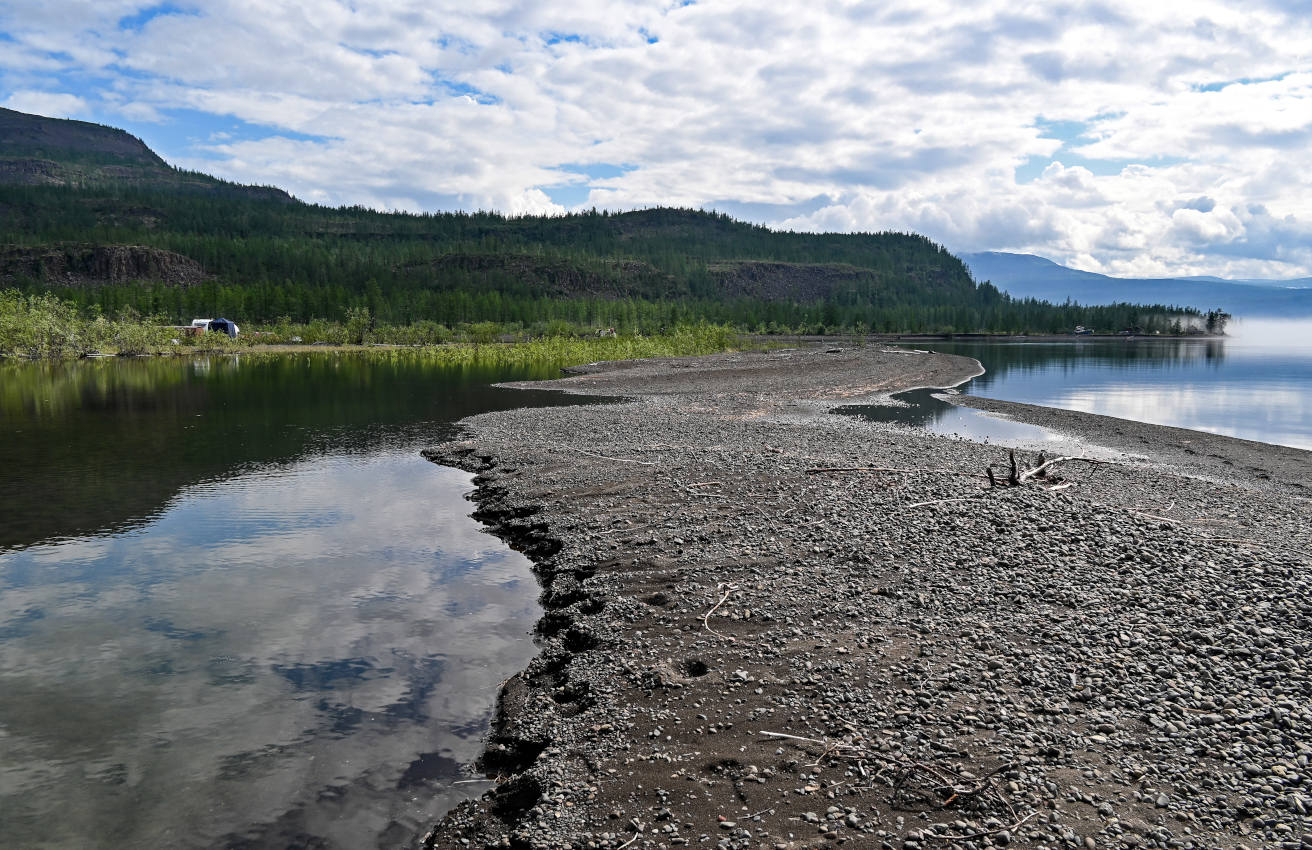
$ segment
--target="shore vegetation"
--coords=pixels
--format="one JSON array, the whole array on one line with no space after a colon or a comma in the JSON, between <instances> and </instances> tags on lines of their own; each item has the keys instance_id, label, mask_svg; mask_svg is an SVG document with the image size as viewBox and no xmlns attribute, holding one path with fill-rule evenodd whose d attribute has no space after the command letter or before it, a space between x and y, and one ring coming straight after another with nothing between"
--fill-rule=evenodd
<instances>
[{"instance_id":1,"label":"shore vegetation","mask_svg":"<svg viewBox=\"0 0 1312 850\"><path fill-rule=\"evenodd\" d=\"M536 364L567 366L602 360L706 354L731 349L741 344L741 334L727 325L693 321L649 334L590 328L561 321L524 326L516 323L466 322L451 328L433 321L396 325L374 322L366 307L353 311L345 321L316 320L302 324L285 318L269 324L249 326L236 339L214 332L194 334L158 315L144 317L132 309L111 320L95 309L79 310L76 304L49 293L28 294L12 289L0 291L0 355L39 359L68 359L99 355L157 355L268 350L271 346L293 346L298 349L360 347L387 353L422 351L424 356L455 365L506 366Z\"/></svg>"}]
</instances>

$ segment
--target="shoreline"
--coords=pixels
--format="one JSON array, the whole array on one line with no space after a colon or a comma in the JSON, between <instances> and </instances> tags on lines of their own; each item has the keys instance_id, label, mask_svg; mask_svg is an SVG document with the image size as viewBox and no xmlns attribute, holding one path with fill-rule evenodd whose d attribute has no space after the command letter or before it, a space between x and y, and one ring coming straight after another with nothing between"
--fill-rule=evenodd
<instances>
[{"instance_id":1,"label":"shoreline","mask_svg":"<svg viewBox=\"0 0 1312 850\"><path fill-rule=\"evenodd\" d=\"M534 387L626 399L614 405L528 409L476 416L462 423L470 437L424 452L430 460L475 471L474 516L531 558L543 589L538 658L503 687L483 767L505 779L490 793L449 813L424 843L429 847L672 847L963 846L1299 846L1302 815L1312 804L1301 776L1312 750L1294 736L1308 715L1308 549L1306 481L1312 480L1312 453L1205 435L1199 450L1172 429L996 401L987 406L1025 421L1050 415L1085 428L1080 438L1116 437L1117 463L1061 465L1048 486L987 489L983 468L1007 460L1004 449L828 415L823 411L919 386L951 386L979 368L974 360L869 348L829 352L820 349L594 365Z\"/></svg>"},{"instance_id":2,"label":"shoreline","mask_svg":"<svg viewBox=\"0 0 1312 850\"><path fill-rule=\"evenodd\" d=\"M209 347L200 344L178 345L165 350L122 354L114 352L91 352L74 357L52 357L32 356L10 352L0 352L0 360L46 362L116 358L176 357L197 355L246 354L294 354L312 352L353 353L375 351L415 351L483 347L494 349L541 341L540 337L513 342L499 341L489 343L455 342L431 344L379 343L255 343ZM825 345L853 345L924 342L1050 342L1174 340L1195 341L1223 341L1231 337L1223 334L1019 334L985 333L907 334L896 333L842 334L829 335L757 334L743 333L742 337L763 344L793 343ZM574 337L575 340L587 342L606 338Z\"/></svg>"},{"instance_id":3,"label":"shoreline","mask_svg":"<svg viewBox=\"0 0 1312 850\"><path fill-rule=\"evenodd\" d=\"M850 343L860 340L877 343L948 342L1000 342L1004 341L1029 342L1134 341L1157 340L1188 341L1222 341L1233 338L1226 334L1195 333L1191 334L1067 333L872 333L861 335L838 334L829 336L809 335L753 335L753 339L764 340L793 341L821 344L828 342L843 342Z\"/></svg>"}]
</instances>

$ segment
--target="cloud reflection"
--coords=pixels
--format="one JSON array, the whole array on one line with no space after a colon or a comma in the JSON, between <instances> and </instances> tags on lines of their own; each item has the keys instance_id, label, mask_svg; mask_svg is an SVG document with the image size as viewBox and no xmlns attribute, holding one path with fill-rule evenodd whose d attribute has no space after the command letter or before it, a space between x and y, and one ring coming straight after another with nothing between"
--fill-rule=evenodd
<instances>
[{"instance_id":1,"label":"cloud reflection","mask_svg":"<svg viewBox=\"0 0 1312 850\"><path fill-rule=\"evenodd\" d=\"M531 656L537 589L523 557L505 548L468 518L468 474L435 466L406 451L296 463L186 490L156 520L137 532L52 543L0 555L0 719L7 734L0 741L0 798L10 839L20 846L47 843L110 847L249 842L251 846L282 847L289 832L330 836L329 846L374 846L384 831L411 833L473 786L425 787L424 793L394 794L398 784L423 785L432 765L471 763L496 684Z\"/></svg>"},{"instance_id":2,"label":"cloud reflection","mask_svg":"<svg viewBox=\"0 0 1312 850\"><path fill-rule=\"evenodd\" d=\"M1103 386L1094 391L1072 392L1054 399L1051 404L1060 408L1249 439L1256 429L1262 433L1262 441L1312 450L1312 440L1307 433L1307 424L1312 416L1312 404L1305 393L1290 389L1220 383L1200 386Z\"/></svg>"}]
</instances>

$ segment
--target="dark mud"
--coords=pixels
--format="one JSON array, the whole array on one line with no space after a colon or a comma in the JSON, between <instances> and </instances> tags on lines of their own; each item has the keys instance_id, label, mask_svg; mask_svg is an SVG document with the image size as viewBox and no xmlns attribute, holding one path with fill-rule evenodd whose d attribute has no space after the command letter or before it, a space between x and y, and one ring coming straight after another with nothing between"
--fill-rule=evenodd
<instances>
[{"instance_id":1,"label":"dark mud","mask_svg":"<svg viewBox=\"0 0 1312 850\"><path fill-rule=\"evenodd\" d=\"M429 847L961 847L1305 847L1312 710L1312 555L1307 494L1312 453L1046 409L1004 404L1007 414L1073 434L1075 447L1116 463L1063 463L1046 482L989 490L983 469L1006 461L1005 450L823 413L910 387L953 385L979 371L973 360L868 348L601 365L545 387L632 399L619 405L508 411L465 420L470 439L431 449L429 458L477 471L476 517L531 557L544 588L539 657L504 686L483 766L503 780L487 796L452 811L426 840Z\"/></svg>"}]
</instances>

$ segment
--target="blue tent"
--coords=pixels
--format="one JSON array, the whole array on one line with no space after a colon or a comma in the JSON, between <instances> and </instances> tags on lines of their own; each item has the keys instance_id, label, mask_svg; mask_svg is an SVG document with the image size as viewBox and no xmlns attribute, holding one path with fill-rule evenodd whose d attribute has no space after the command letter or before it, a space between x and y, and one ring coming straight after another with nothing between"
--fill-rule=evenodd
<instances>
[{"instance_id":1,"label":"blue tent","mask_svg":"<svg viewBox=\"0 0 1312 850\"><path fill-rule=\"evenodd\" d=\"M210 321L206 327L208 331L216 331L226 333L229 337L234 338L238 336L238 326L233 322L224 318L217 318Z\"/></svg>"}]
</instances>

